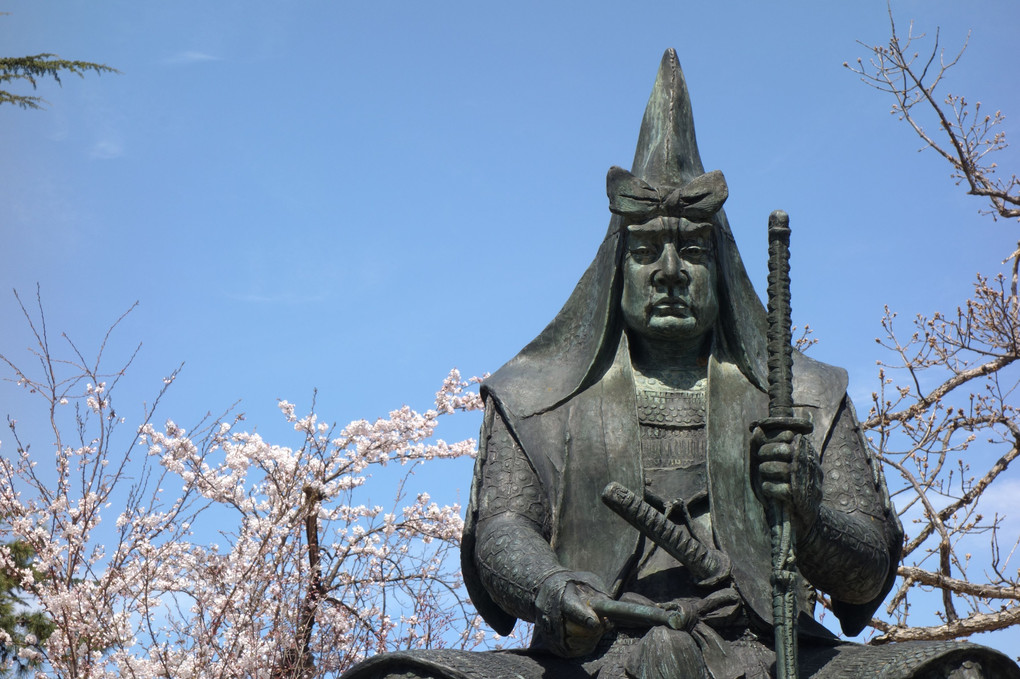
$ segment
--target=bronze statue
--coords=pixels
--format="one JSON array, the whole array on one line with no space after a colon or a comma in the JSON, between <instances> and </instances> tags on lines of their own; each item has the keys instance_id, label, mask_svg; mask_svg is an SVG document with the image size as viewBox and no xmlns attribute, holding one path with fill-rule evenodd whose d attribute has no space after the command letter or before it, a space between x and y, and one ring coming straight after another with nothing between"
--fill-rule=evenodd
<instances>
[{"instance_id":1,"label":"bronze statue","mask_svg":"<svg viewBox=\"0 0 1020 679\"><path fill-rule=\"evenodd\" d=\"M796 666L786 670L802 677L1018 677L1020 669L1001 653L966 642L922 642L873 647L844 643L813 618L813 587L827 594L844 633L859 634L893 585L902 542L902 528L892 507L881 468L868 454L847 390L846 372L793 352L792 417L753 427L770 415L766 312L750 283L722 209L728 191L722 172L705 172L698 153L687 86L673 49L665 54L646 110L631 172L612 167L607 178L611 224L594 260L557 316L540 335L482 385L486 408L462 548L462 567L471 599L487 622L498 632L508 634L518 618L536 622L530 650L493 652L417 651L374 657L352 670L348 677L593 677L751 679L777 676L773 632L772 547L765 506L776 502L789 512L799 568Z\"/></svg>"}]
</instances>

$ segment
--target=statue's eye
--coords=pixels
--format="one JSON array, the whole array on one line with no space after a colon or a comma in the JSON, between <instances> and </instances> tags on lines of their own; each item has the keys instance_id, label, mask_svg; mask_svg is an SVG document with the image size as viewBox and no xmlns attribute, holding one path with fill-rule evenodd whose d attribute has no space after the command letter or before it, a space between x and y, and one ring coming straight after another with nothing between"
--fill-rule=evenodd
<instances>
[{"instance_id":1,"label":"statue's eye","mask_svg":"<svg viewBox=\"0 0 1020 679\"><path fill-rule=\"evenodd\" d=\"M697 263L703 262L710 256L710 250L706 247L698 245L686 245L680 249L679 255L685 260Z\"/></svg>"},{"instance_id":2,"label":"statue's eye","mask_svg":"<svg viewBox=\"0 0 1020 679\"><path fill-rule=\"evenodd\" d=\"M629 248L629 255L634 261L640 264L650 264L657 260L659 256L659 249L649 244L638 244Z\"/></svg>"}]
</instances>

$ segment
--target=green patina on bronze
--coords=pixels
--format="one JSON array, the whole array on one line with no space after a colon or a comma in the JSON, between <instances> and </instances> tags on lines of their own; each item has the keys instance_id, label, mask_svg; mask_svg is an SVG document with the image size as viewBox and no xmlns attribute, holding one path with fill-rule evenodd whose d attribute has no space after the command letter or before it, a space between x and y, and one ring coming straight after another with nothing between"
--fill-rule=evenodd
<instances>
[{"instance_id":1,"label":"green patina on bronze","mask_svg":"<svg viewBox=\"0 0 1020 679\"><path fill-rule=\"evenodd\" d=\"M996 651L965 643L908 643L871 647L843 642L814 618L814 590L826 592L842 631L853 636L864 628L893 585L903 537L879 464L870 458L848 396L846 372L791 350L784 214L772 214L771 320L750 282L722 207L729 193L721 171L705 172L698 151L689 94L675 53L666 51L644 115L631 171L613 167L607 177L610 225L593 261L558 314L541 333L481 386L486 407L462 544L464 583L481 615L500 634L510 633L519 617L536 622L531 649L505 652L413 651L376 656L351 670L345 677L528 678L551 677L736 678L989 677L1020 679L1020 668Z\"/></svg>"}]
</instances>

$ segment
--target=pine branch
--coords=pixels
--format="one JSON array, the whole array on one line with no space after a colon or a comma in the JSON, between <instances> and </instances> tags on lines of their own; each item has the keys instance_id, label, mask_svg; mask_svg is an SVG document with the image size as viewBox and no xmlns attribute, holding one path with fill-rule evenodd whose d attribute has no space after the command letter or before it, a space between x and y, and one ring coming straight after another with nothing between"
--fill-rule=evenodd
<instances>
[{"instance_id":1,"label":"pine branch","mask_svg":"<svg viewBox=\"0 0 1020 679\"><path fill-rule=\"evenodd\" d=\"M0 86L19 81L27 81L35 90L40 79L51 78L62 86L61 75L72 74L83 78L88 72L103 73L121 73L116 69L105 65L92 62L60 59L56 54L42 53L37 55L21 57L8 57L0 58ZM0 88L0 105L13 104L25 109L41 109L45 101L42 97L27 95L18 95Z\"/></svg>"}]
</instances>

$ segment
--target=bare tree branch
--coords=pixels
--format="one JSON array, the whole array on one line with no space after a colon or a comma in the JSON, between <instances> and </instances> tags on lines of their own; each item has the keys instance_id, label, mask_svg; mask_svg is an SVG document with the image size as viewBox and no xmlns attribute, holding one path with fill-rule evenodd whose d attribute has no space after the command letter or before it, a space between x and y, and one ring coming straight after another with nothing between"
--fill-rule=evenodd
<instances>
[{"instance_id":1,"label":"bare tree branch","mask_svg":"<svg viewBox=\"0 0 1020 679\"><path fill-rule=\"evenodd\" d=\"M912 22L905 40L900 41L890 7L890 40L886 46L861 44L872 53L867 66L860 57L854 66L844 63L846 67L858 74L866 84L893 96L894 102L891 112L907 123L924 143L924 148L931 148L953 167L952 176L958 182L967 182L968 194L987 198L993 208L986 213L994 217L1020 219L1020 179L1013 173L1007 180L996 177L997 164L992 159L995 153L1007 147L1005 133L1000 127L1006 118L1001 111L982 115L982 103L976 102L972 107L965 97L951 94L936 95L936 90L950 69L958 63L966 49L967 40L954 57L948 58L940 46L938 30L933 45L923 62L917 60L921 53L914 51L914 44L924 38L924 34L915 35ZM929 133L930 126L938 130L937 134ZM931 125L924 121L931 117Z\"/></svg>"},{"instance_id":2,"label":"bare tree branch","mask_svg":"<svg viewBox=\"0 0 1020 679\"><path fill-rule=\"evenodd\" d=\"M1003 512L1010 509L993 502L1020 450L1020 421L1016 399L1020 378L1020 305L1017 292L1020 245L1002 261L1010 271L993 277L977 276L972 296L953 312L916 316L906 333L897 325L897 314L887 308L882 324L886 336L875 340L891 357L880 364L878 389L872 394L872 407L863 424L876 457L890 470L890 487L905 526L903 559L894 595L887 601L885 619L873 619L871 625L882 634L874 642L950 639L1003 628L1020 622L1020 575L1011 561L1020 537L1007 532ZM1000 180L994 158L1007 147L1002 113L981 114L982 105L944 91L948 73L961 60L967 44L950 57L943 50L937 30L930 49L917 49L925 37L911 25L904 40L899 36L890 9L890 38L887 45L864 45L871 57L846 66L869 85L893 98L892 112L951 167L951 176L971 194L987 199L991 209L983 212L995 218L1020 218L1020 182L1015 174ZM922 620L915 610L936 608L937 622Z\"/></svg>"}]
</instances>

